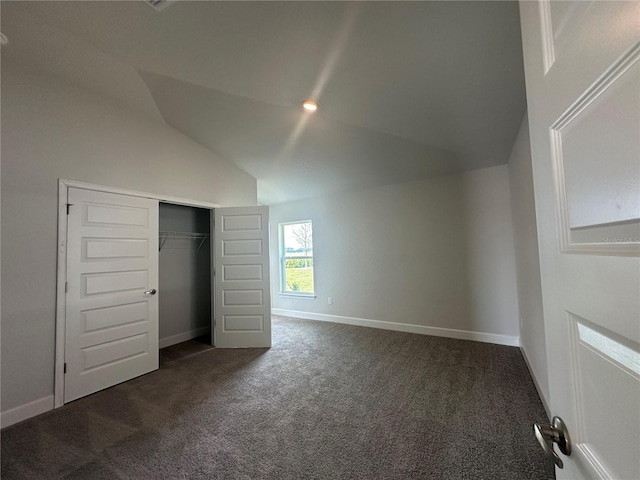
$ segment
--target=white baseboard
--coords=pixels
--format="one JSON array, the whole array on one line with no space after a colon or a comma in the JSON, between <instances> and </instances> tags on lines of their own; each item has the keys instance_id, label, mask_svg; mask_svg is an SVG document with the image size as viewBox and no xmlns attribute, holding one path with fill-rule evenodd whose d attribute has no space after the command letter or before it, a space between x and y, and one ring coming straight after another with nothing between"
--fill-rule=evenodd
<instances>
[{"instance_id":1,"label":"white baseboard","mask_svg":"<svg viewBox=\"0 0 640 480\"><path fill-rule=\"evenodd\" d=\"M176 344L181 343L206 334L210 332L211 330L210 326L206 326L184 332L171 336L159 339L159 347L160 349Z\"/></svg>"},{"instance_id":2,"label":"white baseboard","mask_svg":"<svg viewBox=\"0 0 640 480\"><path fill-rule=\"evenodd\" d=\"M50 395L3 412L0 415L0 424L2 428L9 426L54 409L54 396Z\"/></svg>"},{"instance_id":3,"label":"white baseboard","mask_svg":"<svg viewBox=\"0 0 640 480\"><path fill-rule=\"evenodd\" d=\"M45 397L11 409L0 413L0 427L4 428L30 418L54 409L54 395ZM207 326L192 330L168 337L159 340L159 348L162 348L193 339L205 334L209 333L211 329Z\"/></svg>"},{"instance_id":4,"label":"white baseboard","mask_svg":"<svg viewBox=\"0 0 640 480\"><path fill-rule=\"evenodd\" d=\"M538 381L535 374L530 362L528 358L525 350L521 344L520 349L531 376L533 380L534 384L540 398L549 420L550 422L552 417L550 413L550 409L547 400L543 394Z\"/></svg>"},{"instance_id":5,"label":"white baseboard","mask_svg":"<svg viewBox=\"0 0 640 480\"><path fill-rule=\"evenodd\" d=\"M417 325L351 317L297 311L273 308L271 314L299 318L374 328L450 338L468 340L511 346L520 346L519 337L505 335L435 327Z\"/></svg>"}]
</instances>

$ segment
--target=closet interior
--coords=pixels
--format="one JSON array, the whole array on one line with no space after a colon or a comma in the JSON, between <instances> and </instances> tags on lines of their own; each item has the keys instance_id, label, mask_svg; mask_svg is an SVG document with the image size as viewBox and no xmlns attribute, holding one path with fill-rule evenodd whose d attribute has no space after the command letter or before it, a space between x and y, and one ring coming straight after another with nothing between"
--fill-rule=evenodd
<instances>
[{"instance_id":1,"label":"closet interior","mask_svg":"<svg viewBox=\"0 0 640 480\"><path fill-rule=\"evenodd\" d=\"M160 349L194 339L212 346L211 317L211 283L210 210L165 203L159 204L159 345Z\"/></svg>"}]
</instances>

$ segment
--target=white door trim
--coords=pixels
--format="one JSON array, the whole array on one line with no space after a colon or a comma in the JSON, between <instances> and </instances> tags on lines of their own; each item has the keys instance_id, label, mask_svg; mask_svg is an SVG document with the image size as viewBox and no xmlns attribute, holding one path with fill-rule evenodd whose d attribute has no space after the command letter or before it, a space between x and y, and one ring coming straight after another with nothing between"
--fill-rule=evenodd
<instances>
[{"instance_id":1,"label":"white door trim","mask_svg":"<svg viewBox=\"0 0 640 480\"><path fill-rule=\"evenodd\" d=\"M55 364L54 371L54 408L61 407L64 403L64 378L65 344L66 334L65 330L66 304L65 286L67 281L67 208L68 188L77 188L102 192L154 199L162 202L202 208L213 209L222 207L217 204L153 193L134 191L120 188L64 179L59 179L58 198L58 230L57 253L56 316Z\"/></svg>"}]
</instances>

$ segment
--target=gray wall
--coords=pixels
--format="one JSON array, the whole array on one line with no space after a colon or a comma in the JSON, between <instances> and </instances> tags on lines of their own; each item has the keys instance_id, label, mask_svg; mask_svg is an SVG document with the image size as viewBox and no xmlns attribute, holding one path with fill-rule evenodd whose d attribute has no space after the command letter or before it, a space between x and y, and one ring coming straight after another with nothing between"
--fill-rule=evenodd
<instances>
[{"instance_id":1,"label":"gray wall","mask_svg":"<svg viewBox=\"0 0 640 480\"><path fill-rule=\"evenodd\" d=\"M2 407L3 411L53 394L54 363L57 227L57 191L59 178L70 179L227 205L256 205L256 183L255 179L162 123L121 107L116 103L43 73L27 73L3 58L2 69L2 321Z\"/></svg>"},{"instance_id":2,"label":"gray wall","mask_svg":"<svg viewBox=\"0 0 640 480\"><path fill-rule=\"evenodd\" d=\"M515 243L518 299L520 315L521 345L534 377L543 400L547 406L549 391L547 369L544 320L543 315L539 256L530 144L528 119L525 113L508 165L511 191L511 202Z\"/></svg>"},{"instance_id":3,"label":"gray wall","mask_svg":"<svg viewBox=\"0 0 640 480\"><path fill-rule=\"evenodd\" d=\"M415 182L369 189L312 200L276 205L270 208L272 289L274 308L298 311L514 336L518 336L516 282L507 165ZM313 222L314 239L316 300L298 299L279 295L277 223L309 219ZM333 297L334 305L327 305L327 297Z\"/></svg>"},{"instance_id":4,"label":"gray wall","mask_svg":"<svg viewBox=\"0 0 640 480\"><path fill-rule=\"evenodd\" d=\"M211 322L211 305L210 242L208 238L202 243L198 240L167 237L159 254L159 338L161 347L187 340L196 336L192 331L210 327ZM159 231L202 233L208 233L210 229L210 210L160 203L159 210Z\"/></svg>"}]
</instances>

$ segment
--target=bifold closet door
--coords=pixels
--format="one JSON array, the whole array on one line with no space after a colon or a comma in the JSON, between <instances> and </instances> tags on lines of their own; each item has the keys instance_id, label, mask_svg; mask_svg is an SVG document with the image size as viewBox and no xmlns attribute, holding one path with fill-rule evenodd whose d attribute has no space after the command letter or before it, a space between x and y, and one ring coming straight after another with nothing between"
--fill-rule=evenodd
<instances>
[{"instance_id":1,"label":"bifold closet door","mask_svg":"<svg viewBox=\"0 0 640 480\"><path fill-rule=\"evenodd\" d=\"M214 343L216 347L271 347L271 339L268 216L268 207L215 208L213 233L214 263L214 286L213 290L214 308Z\"/></svg>"},{"instance_id":2,"label":"bifold closet door","mask_svg":"<svg viewBox=\"0 0 640 480\"><path fill-rule=\"evenodd\" d=\"M64 402L70 401L152 371L158 368L158 298L156 291L158 284L158 200L72 188L68 193L69 212L68 216L67 279L65 335L65 359L66 365Z\"/></svg>"}]
</instances>

